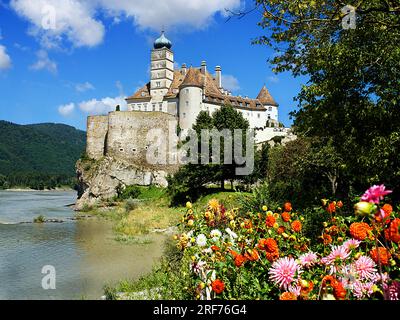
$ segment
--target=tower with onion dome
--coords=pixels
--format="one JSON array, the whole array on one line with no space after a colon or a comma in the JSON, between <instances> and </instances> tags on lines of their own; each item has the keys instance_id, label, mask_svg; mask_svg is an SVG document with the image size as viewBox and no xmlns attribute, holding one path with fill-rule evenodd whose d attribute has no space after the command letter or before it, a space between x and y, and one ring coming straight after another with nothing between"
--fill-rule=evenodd
<instances>
[{"instance_id":1,"label":"tower with onion dome","mask_svg":"<svg viewBox=\"0 0 400 320\"><path fill-rule=\"evenodd\" d=\"M153 102L162 102L164 97L167 93L171 85L174 78L174 55L171 49L172 45L171 41L166 38L164 30L162 31L161 36L155 40L154 45L151 54L151 70L150 89L150 93Z\"/></svg>"}]
</instances>

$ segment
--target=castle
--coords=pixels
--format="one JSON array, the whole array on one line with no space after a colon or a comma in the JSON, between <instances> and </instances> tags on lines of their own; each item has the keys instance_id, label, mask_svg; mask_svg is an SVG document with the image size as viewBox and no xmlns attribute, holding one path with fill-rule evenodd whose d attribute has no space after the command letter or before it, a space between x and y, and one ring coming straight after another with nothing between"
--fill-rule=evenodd
<instances>
[{"instance_id":1,"label":"castle","mask_svg":"<svg viewBox=\"0 0 400 320\"><path fill-rule=\"evenodd\" d=\"M261 143L269 140L275 136L285 136L289 133L289 129L280 127L278 117L278 105L264 85L256 99L233 95L227 90L223 88L221 66L216 66L214 76L207 69L207 65L204 60L199 67L187 67L185 63L179 69L175 69L172 45L163 32L154 43L154 48L151 52L151 73L150 82L126 99L128 111L114 111L105 116L88 116L87 137L87 155L94 159L99 159L106 155L129 160L139 164L143 159L143 152L149 146L145 145L146 132L150 129L155 127L166 128L168 121L176 121L181 133L181 138L191 128L200 112L205 111L211 114L225 104L231 105L247 119L252 129L256 129L255 142Z\"/></svg>"}]
</instances>

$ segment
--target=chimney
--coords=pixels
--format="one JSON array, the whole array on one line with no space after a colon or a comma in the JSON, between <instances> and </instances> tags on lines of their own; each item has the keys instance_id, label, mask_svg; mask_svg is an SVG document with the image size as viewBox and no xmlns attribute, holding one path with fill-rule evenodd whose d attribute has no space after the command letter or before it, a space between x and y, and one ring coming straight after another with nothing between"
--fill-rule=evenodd
<instances>
[{"instance_id":1,"label":"chimney","mask_svg":"<svg viewBox=\"0 0 400 320\"><path fill-rule=\"evenodd\" d=\"M201 64L201 72L202 74L206 74L207 68L207 66L206 61L202 61Z\"/></svg>"},{"instance_id":2,"label":"chimney","mask_svg":"<svg viewBox=\"0 0 400 320\"><path fill-rule=\"evenodd\" d=\"M187 71L187 66L184 62L184 64L182 64L182 74L185 75L186 75Z\"/></svg>"},{"instance_id":3,"label":"chimney","mask_svg":"<svg viewBox=\"0 0 400 320\"><path fill-rule=\"evenodd\" d=\"M216 81L219 89L223 88L222 87L222 73L221 68L220 66L216 66L215 70L216 74Z\"/></svg>"}]
</instances>

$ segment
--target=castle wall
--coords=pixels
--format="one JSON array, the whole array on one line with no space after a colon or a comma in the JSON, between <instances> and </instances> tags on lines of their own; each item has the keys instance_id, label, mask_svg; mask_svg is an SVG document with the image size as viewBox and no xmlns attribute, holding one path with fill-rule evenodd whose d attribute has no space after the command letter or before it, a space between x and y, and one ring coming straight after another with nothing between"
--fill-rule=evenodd
<instances>
[{"instance_id":1,"label":"castle wall","mask_svg":"<svg viewBox=\"0 0 400 320\"><path fill-rule=\"evenodd\" d=\"M148 132L155 129L161 129L161 133L156 135L155 139L162 139L162 144L168 152L169 143L170 125L174 132L176 136L177 118L164 112L152 112L127 111L123 112L109 112L109 123L107 139L107 155L111 156L116 159L125 160L141 169L156 170L173 171L176 166L172 164L168 164L168 157L166 158L167 163L159 164L150 163L146 157L150 147L155 145L154 140L152 141L148 135Z\"/></svg>"},{"instance_id":2,"label":"castle wall","mask_svg":"<svg viewBox=\"0 0 400 320\"><path fill-rule=\"evenodd\" d=\"M108 116L89 116L87 119L87 139L86 152L89 157L95 159L100 159L104 154L105 142L107 134L108 128Z\"/></svg>"}]
</instances>

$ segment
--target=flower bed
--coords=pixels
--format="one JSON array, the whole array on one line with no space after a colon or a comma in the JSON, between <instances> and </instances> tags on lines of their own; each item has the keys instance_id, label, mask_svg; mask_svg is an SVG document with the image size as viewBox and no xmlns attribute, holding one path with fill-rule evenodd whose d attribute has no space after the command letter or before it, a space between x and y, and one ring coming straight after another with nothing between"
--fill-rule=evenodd
<instances>
[{"instance_id":1,"label":"flower bed","mask_svg":"<svg viewBox=\"0 0 400 320\"><path fill-rule=\"evenodd\" d=\"M183 251L184 257L182 261L189 261L188 266L191 280L187 288L193 299L264 299L299 300L400 299L399 264L400 221L399 213L394 212L390 204L382 202L385 196L391 192L382 185L371 187L354 206L354 214L346 215L343 211L343 202L323 200L322 210L330 215L322 224L318 240L311 240L302 233L308 217L293 209L289 202L284 204L282 208L269 209L266 205L251 212L243 212L238 208L226 208L216 200L210 200L206 212L194 212L191 203L187 203L187 211L182 219L181 227L182 233L175 236L177 247Z\"/></svg>"}]
</instances>

